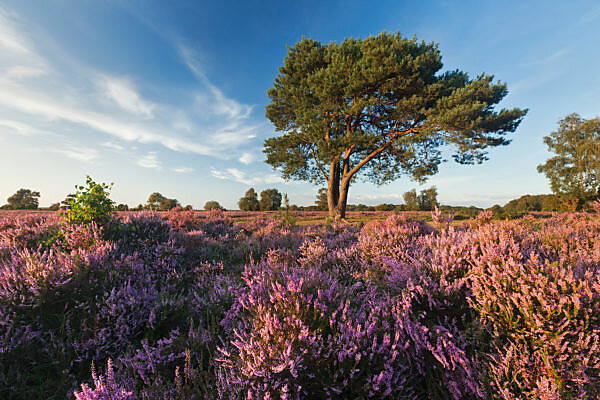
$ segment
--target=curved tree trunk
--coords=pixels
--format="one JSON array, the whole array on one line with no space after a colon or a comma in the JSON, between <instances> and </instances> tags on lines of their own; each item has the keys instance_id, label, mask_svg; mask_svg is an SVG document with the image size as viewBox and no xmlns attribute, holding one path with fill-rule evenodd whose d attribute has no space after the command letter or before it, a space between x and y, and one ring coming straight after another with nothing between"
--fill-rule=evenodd
<instances>
[{"instance_id":1,"label":"curved tree trunk","mask_svg":"<svg viewBox=\"0 0 600 400\"><path fill-rule=\"evenodd\" d=\"M335 211L337 208L339 199L340 181L340 174L339 163L333 161L330 165L330 172L328 182L328 186L327 197L328 203L329 217L336 218Z\"/></svg>"},{"instance_id":2,"label":"curved tree trunk","mask_svg":"<svg viewBox=\"0 0 600 400\"><path fill-rule=\"evenodd\" d=\"M334 218L337 219L344 219L345 217L347 201L348 194L350 183L350 178L344 178L341 182L338 201L335 209Z\"/></svg>"},{"instance_id":3,"label":"curved tree trunk","mask_svg":"<svg viewBox=\"0 0 600 400\"><path fill-rule=\"evenodd\" d=\"M349 173L349 169L347 160L343 160L343 172L341 170L339 161L335 161L330 164L330 173L328 181L328 190L327 195L328 203L329 217L336 220L344 219L345 217L350 180L353 174Z\"/></svg>"}]
</instances>

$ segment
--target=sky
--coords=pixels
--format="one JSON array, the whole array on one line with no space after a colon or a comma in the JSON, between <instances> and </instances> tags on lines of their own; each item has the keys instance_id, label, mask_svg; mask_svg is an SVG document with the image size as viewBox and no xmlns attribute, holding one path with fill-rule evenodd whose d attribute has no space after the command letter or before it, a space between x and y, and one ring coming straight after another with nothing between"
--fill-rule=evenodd
<instances>
[{"instance_id":1,"label":"sky","mask_svg":"<svg viewBox=\"0 0 600 400\"><path fill-rule=\"evenodd\" d=\"M557 121L573 111L588 119L600 115L600 3L594 1L326 1L256 1L62 0L29 1L5 0L0 4L0 204L21 187L41 192L41 207L60 201L89 175L97 182L114 182L111 199L132 206L145 202L152 191L200 208L211 199L232 210L248 188L254 187L257 192L273 187L287 194L292 204L313 205L319 187L301 181L284 182L278 172L264 162L263 140L278 134L265 116L267 93L288 50L304 36L326 43L351 37L362 38L388 31L439 44L445 70L460 69L474 76L484 72L507 84L509 93L499 106L526 108L530 110L507 146L490 150L488 161L481 165L463 166L450 161L441 165L439 173L420 186L406 177L383 186L359 182L350 187L349 204L402 203L402 194L413 188L420 190L436 185L441 204L491 206L527 194L551 193L547 180L535 168L551 156L541 138L557 128Z\"/></svg>"}]
</instances>

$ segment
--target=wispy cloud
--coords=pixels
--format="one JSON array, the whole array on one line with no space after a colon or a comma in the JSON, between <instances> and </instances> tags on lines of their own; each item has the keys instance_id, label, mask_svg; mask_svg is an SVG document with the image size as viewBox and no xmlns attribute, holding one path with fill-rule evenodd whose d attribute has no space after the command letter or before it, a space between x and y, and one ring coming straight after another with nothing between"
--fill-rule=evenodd
<instances>
[{"instance_id":1,"label":"wispy cloud","mask_svg":"<svg viewBox=\"0 0 600 400\"><path fill-rule=\"evenodd\" d=\"M256 158L253 154L248 152L244 152L240 158L237 160L240 162L247 165L250 164L256 160Z\"/></svg>"},{"instance_id":2,"label":"wispy cloud","mask_svg":"<svg viewBox=\"0 0 600 400\"><path fill-rule=\"evenodd\" d=\"M0 7L0 45L4 50L16 53L27 54L31 52L28 41L23 37L15 26L16 24L16 15L10 13Z\"/></svg>"},{"instance_id":3,"label":"wispy cloud","mask_svg":"<svg viewBox=\"0 0 600 400\"><path fill-rule=\"evenodd\" d=\"M18 65L9 68L4 74L4 78L9 79L24 79L28 78L41 76L47 73L43 69L29 66Z\"/></svg>"},{"instance_id":4,"label":"wispy cloud","mask_svg":"<svg viewBox=\"0 0 600 400\"><path fill-rule=\"evenodd\" d=\"M138 158L137 157L136 164L139 166L145 168L160 170L161 168L160 162L158 161L157 154L154 152L150 152L148 153Z\"/></svg>"},{"instance_id":5,"label":"wispy cloud","mask_svg":"<svg viewBox=\"0 0 600 400\"><path fill-rule=\"evenodd\" d=\"M50 148L49 150L55 153L60 154L72 159L85 162L90 162L98 158L98 154L97 150L91 148L74 146L70 147L66 147L58 147Z\"/></svg>"},{"instance_id":6,"label":"wispy cloud","mask_svg":"<svg viewBox=\"0 0 600 400\"><path fill-rule=\"evenodd\" d=\"M102 146L117 151L123 151L124 149L124 147L109 141L107 142L102 143Z\"/></svg>"},{"instance_id":7,"label":"wispy cloud","mask_svg":"<svg viewBox=\"0 0 600 400\"><path fill-rule=\"evenodd\" d=\"M600 5L595 8L587 11L584 16L580 17L579 24L584 25L582 24L587 24L594 21L595 20L600 17Z\"/></svg>"},{"instance_id":8,"label":"wispy cloud","mask_svg":"<svg viewBox=\"0 0 600 400\"><path fill-rule=\"evenodd\" d=\"M36 134L46 134L42 131L29 125L18 121L8 120L0 120L0 127L7 128L12 132L16 133L20 135L29 136Z\"/></svg>"},{"instance_id":9,"label":"wispy cloud","mask_svg":"<svg viewBox=\"0 0 600 400\"><path fill-rule=\"evenodd\" d=\"M189 68L198 81L176 95L178 101L171 103L163 97L160 102L142 95L154 82L144 82L143 77L108 73L76 63L69 63L69 72L63 72L62 61L54 58L54 53L45 55L44 50L36 48L35 43L40 43L27 27L27 22L0 7L0 112L15 120L7 127L21 134L28 134L50 128L54 131L63 131L82 148L90 145L90 141L101 143L103 147L121 151L123 146L106 140L107 135L119 141L144 145L157 144L171 151L197 154L224 159L240 159L250 163L250 158L244 154L260 125L252 121L251 115L253 107L239 102L226 95L208 79L191 50L175 44L181 63ZM144 166L157 167L145 154L141 159ZM124 152L124 156L138 160L134 155ZM187 97L188 101L181 105L181 97ZM30 129L18 123L32 125ZM43 39L51 42L51 37Z\"/></svg>"},{"instance_id":10,"label":"wispy cloud","mask_svg":"<svg viewBox=\"0 0 600 400\"><path fill-rule=\"evenodd\" d=\"M175 168L172 168L171 171L178 173L190 173L194 171L194 169L189 167L179 167Z\"/></svg>"},{"instance_id":11,"label":"wispy cloud","mask_svg":"<svg viewBox=\"0 0 600 400\"><path fill-rule=\"evenodd\" d=\"M226 180L230 180L242 183L249 185L268 184L275 183L284 183L283 179L278 175L273 173L258 176L250 177L244 172L236 168L228 168L224 170L219 170L212 168L210 172L212 176L216 178Z\"/></svg>"},{"instance_id":12,"label":"wispy cloud","mask_svg":"<svg viewBox=\"0 0 600 400\"><path fill-rule=\"evenodd\" d=\"M104 76L98 81L104 92L106 97L113 101L124 110L137 115L141 115L149 118L153 117L153 111L156 107L156 105L141 98L132 82L125 78L119 78Z\"/></svg>"},{"instance_id":13,"label":"wispy cloud","mask_svg":"<svg viewBox=\"0 0 600 400\"><path fill-rule=\"evenodd\" d=\"M519 64L522 66L530 66L547 64L561 58L562 57L570 52L571 48L570 47L566 47L555 51L551 54L536 60L526 62Z\"/></svg>"},{"instance_id":14,"label":"wispy cloud","mask_svg":"<svg viewBox=\"0 0 600 400\"><path fill-rule=\"evenodd\" d=\"M24 89L19 90L9 87L0 85L0 104L12 109L56 120L61 120L89 127L128 142L153 143L159 144L171 150L181 152L192 152L205 155L215 155L216 149L175 135L168 135L139 123L131 123L97 112L62 103L60 100L48 98L44 95L33 93Z\"/></svg>"}]
</instances>

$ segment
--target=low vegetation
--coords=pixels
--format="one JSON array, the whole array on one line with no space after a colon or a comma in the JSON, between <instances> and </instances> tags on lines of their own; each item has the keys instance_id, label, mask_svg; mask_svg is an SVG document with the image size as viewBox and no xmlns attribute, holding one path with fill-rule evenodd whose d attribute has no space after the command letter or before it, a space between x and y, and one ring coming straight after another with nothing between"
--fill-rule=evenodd
<instances>
[{"instance_id":1,"label":"low vegetation","mask_svg":"<svg viewBox=\"0 0 600 400\"><path fill-rule=\"evenodd\" d=\"M430 224L393 213L363 226L328 224L299 225L286 220L292 212L255 214L248 222L235 224L221 210L199 213L178 208L165 213L124 213L105 221L65 219L58 214L24 214L0 218L0 397L8 399L55 398L97 399L290 398L432 398L447 399L598 398L600 390L600 217L590 213L557 214L549 219L524 218L493 223L491 211L458 225L439 209L430 214ZM75 198L83 200L93 186L88 183ZM60 229L63 237L49 241Z\"/></svg>"}]
</instances>

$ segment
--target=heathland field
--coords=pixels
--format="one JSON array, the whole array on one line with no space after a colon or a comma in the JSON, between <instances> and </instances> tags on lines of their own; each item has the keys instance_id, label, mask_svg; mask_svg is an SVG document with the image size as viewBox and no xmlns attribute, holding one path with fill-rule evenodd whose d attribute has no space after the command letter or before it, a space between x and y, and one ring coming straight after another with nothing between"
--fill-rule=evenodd
<instances>
[{"instance_id":1,"label":"heathland field","mask_svg":"<svg viewBox=\"0 0 600 400\"><path fill-rule=\"evenodd\" d=\"M591 399L600 396L600 216L594 213L563 213L544 218L528 216L510 221L492 221L488 212L473 220L453 222L444 214L348 213L349 224L325 223L321 213L240 213L173 211L164 213L120 213L101 224L66 222L57 214L45 212L5 212L0 217L0 397L4 399L72 398L83 399L296 399L353 398L432 399Z\"/></svg>"}]
</instances>

